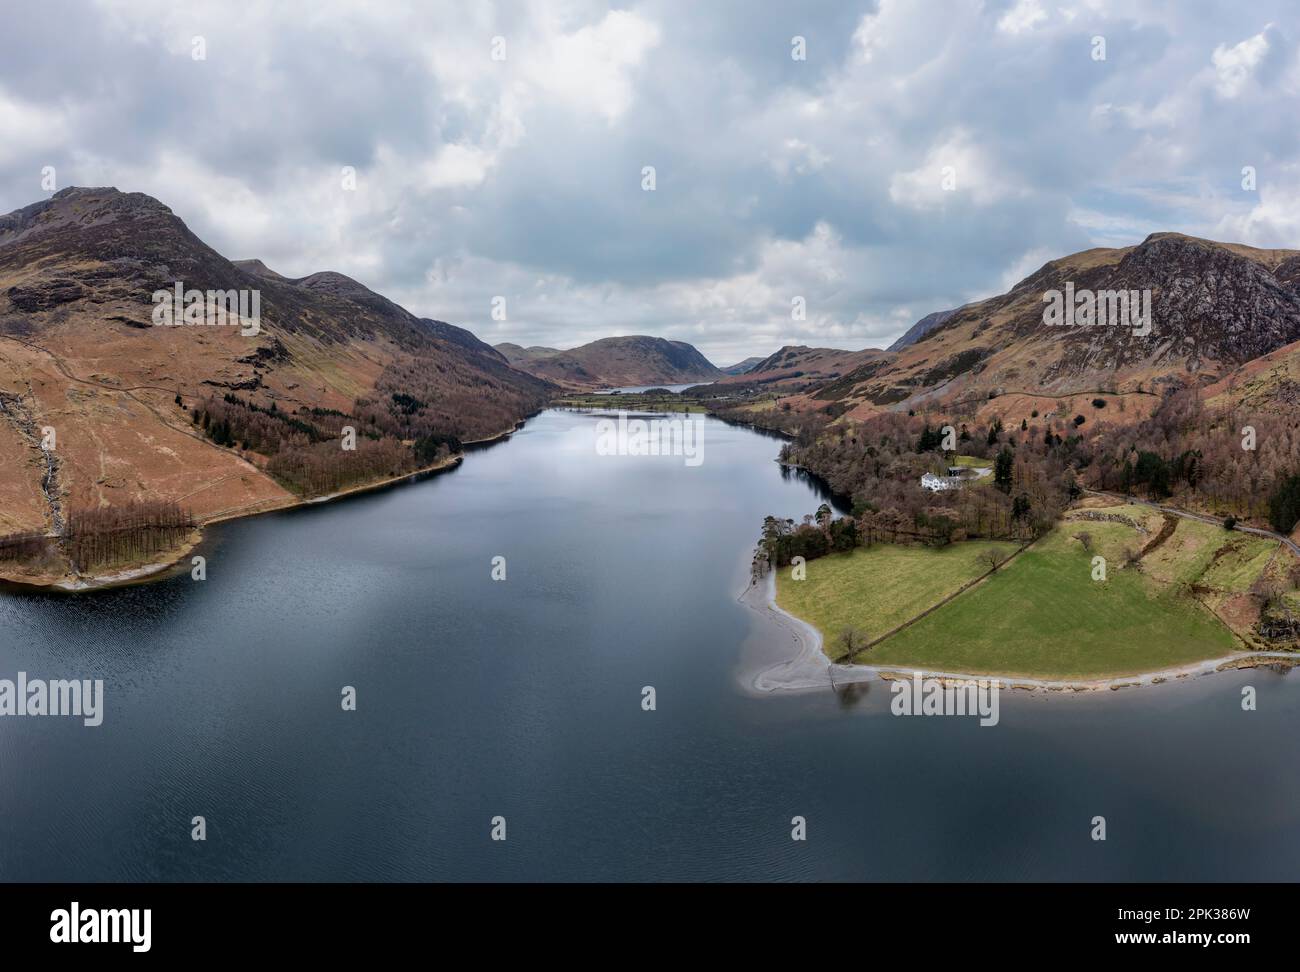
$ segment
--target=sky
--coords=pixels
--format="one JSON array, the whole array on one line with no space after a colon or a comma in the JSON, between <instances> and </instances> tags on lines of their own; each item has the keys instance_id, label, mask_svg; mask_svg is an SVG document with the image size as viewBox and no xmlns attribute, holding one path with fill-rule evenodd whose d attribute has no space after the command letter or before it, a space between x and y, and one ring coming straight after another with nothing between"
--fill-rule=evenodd
<instances>
[{"instance_id":1,"label":"sky","mask_svg":"<svg viewBox=\"0 0 1300 972\"><path fill-rule=\"evenodd\" d=\"M1293 2L1147 2L1143 0L880 0L876 2L651 0L618 6L594 2L177 2L170 0L49 0L6 6L0 38L0 213L35 202L68 185L108 185L157 197L228 258L257 258L289 277L330 269L350 275L418 314L466 326L485 340L567 348L609 335L646 334L691 342L721 366L792 343L855 349L886 346L923 315L1001 292L1052 258L1095 246L1126 246L1165 230L1267 247L1300 247L1300 25Z\"/></svg>"}]
</instances>

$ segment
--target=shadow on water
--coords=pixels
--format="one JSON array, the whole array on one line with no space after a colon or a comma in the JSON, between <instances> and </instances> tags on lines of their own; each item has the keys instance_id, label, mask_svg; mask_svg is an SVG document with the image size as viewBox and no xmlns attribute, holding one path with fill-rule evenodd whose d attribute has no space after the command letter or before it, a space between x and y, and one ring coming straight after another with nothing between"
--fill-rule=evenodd
<instances>
[{"instance_id":1,"label":"shadow on water","mask_svg":"<svg viewBox=\"0 0 1300 972\"><path fill-rule=\"evenodd\" d=\"M851 498L832 489L823 478L803 468L782 464L780 467L783 480L800 482L812 490L818 498L830 504L837 514L848 516L852 511L852 502Z\"/></svg>"},{"instance_id":2,"label":"shadow on water","mask_svg":"<svg viewBox=\"0 0 1300 972\"><path fill-rule=\"evenodd\" d=\"M870 690L870 682L850 682L836 688L835 690L841 709L852 709L865 700Z\"/></svg>"}]
</instances>

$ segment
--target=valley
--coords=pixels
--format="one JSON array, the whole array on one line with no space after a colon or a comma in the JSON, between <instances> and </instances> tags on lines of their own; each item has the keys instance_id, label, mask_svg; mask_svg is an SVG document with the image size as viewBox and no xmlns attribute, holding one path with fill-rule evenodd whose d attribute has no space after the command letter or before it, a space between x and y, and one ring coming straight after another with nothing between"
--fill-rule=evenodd
<instances>
[{"instance_id":1,"label":"valley","mask_svg":"<svg viewBox=\"0 0 1300 972\"><path fill-rule=\"evenodd\" d=\"M467 444L502 436L547 404L582 411L700 412L787 436L779 461L819 478L851 507L850 516L765 527L763 544L782 607L814 623L830 660L1045 677L1120 675L1242 651L1297 647L1300 572L1290 561L1297 548L1269 535L1300 503L1284 486L1300 467L1300 444L1285 418L1291 366L1300 337L1295 251L1264 251L1161 233L1125 250L1092 250L1051 262L1003 295L925 317L888 350L788 347L723 370L685 343L646 337L606 338L571 350L484 344L463 328L415 316L341 273L288 279L255 260L229 262L200 243L161 203L115 190L75 190L0 219L0 374L3 378L0 579L77 590L165 573L194 547L208 524L368 490L457 465ZM255 329L145 325L150 288L171 275L197 288L256 286L263 311ZM1046 327L1042 308L1059 286L1072 295L1077 286L1154 288L1154 331ZM922 487L966 465L989 471L940 493ZM807 580L789 581L789 557L807 552ZM1244 425L1262 447L1235 449ZM1109 564L1104 583L1091 578L1097 556ZM57 448L41 448L46 430L57 432ZM1152 507L1125 505L1139 491Z\"/></svg>"}]
</instances>

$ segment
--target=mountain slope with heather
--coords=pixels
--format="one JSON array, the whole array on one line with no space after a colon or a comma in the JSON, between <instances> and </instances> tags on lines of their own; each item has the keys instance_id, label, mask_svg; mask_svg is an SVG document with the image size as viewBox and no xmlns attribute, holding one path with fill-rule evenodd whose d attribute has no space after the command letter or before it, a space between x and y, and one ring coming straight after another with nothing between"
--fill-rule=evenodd
<instances>
[{"instance_id":1,"label":"mountain slope with heather","mask_svg":"<svg viewBox=\"0 0 1300 972\"><path fill-rule=\"evenodd\" d=\"M874 359L810 392L801 405L859 418L884 410L913 409L951 402L1015 398L1027 413L1059 398L1096 393L1138 399L1172 388L1209 385L1258 358L1300 339L1300 261L1295 250L1265 250L1158 232L1132 248L1089 250L1051 261L1004 294L960 307L940 320L925 318L894 347L903 346L886 361ZM1150 292L1152 323L1148 334L1130 326L1049 326L1044 323L1045 295L1068 288L1076 290Z\"/></svg>"},{"instance_id":2,"label":"mountain slope with heather","mask_svg":"<svg viewBox=\"0 0 1300 972\"><path fill-rule=\"evenodd\" d=\"M502 355L460 327L416 316L346 276L328 271L290 280L257 261L231 262L201 241L166 206L149 196L110 189L72 188L0 218L0 457L0 535L61 533L67 512L173 503L185 509L197 523L290 505L308 497L354 488L451 460L462 442L501 434L544 404L554 388L512 367ZM179 284L186 290L258 292L260 304L259 328L217 325L153 326L154 294ZM355 430L355 450L341 446L348 428Z\"/></svg>"}]
</instances>

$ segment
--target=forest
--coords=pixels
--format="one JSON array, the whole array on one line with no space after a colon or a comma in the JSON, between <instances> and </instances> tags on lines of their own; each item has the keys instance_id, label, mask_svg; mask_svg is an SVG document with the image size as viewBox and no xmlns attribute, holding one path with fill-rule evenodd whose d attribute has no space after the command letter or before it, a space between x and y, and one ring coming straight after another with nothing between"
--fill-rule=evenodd
<instances>
[{"instance_id":1,"label":"forest","mask_svg":"<svg viewBox=\"0 0 1300 972\"><path fill-rule=\"evenodd\" d=\"M189 512L173 502L136 500L117 506L69 510L62 542L73 568L81 572L118 564L146 562L156 555L167 552L182 543L194 529L195 523Z\"/></svg>"},{"instance_id":2,"label":"forest","mask_svg":"<svg viewBox=\"0 0 1300 972\"><path fill-rule=\"evenodd\" d=\"M933 419L898 413L883 413L856 424L832 427L811 445L789 444L782 449L781 460L804 468L824 479L836 493L851 497L861 541L945 543L974 538L1024 540L1043 534L1055 523L1071 499L1078 495L1077 469L1086 468L1092 457L1074 427L1028 426L1007 431L997 422L979 430L961 422L953 426L956 450L943 452L942 426ZM943 470L957 454L985 460L994 473L991 489L980 486L932 493L919 486L923 474Z\"/></svg>"},{"instance_id":3,"label":"forest","mask_svg":"<svg viewBox=\"0 0 1300 972\"><path fill-rule=\"evenodd\" d=\"M1091 436L1091 445L1096 457L1091 484L1100 489L1135 494L1219 516L1266 524L1278 532L1291 533L1300 517L1300 428L1292 418L1264 413L1247 413L1236 410L1215 411L1204 404L1193 389L1168 394L1150 418L1128 427L1099 426Z\"/></svg>"},{"instance_id":4,"label":"forest","mask_svg":"<svg viewBox=\"0 0 1300 972\"><path fill-rule=\"evenodd\" d=\"M462 449L460 438L443 430L425 402L407 393L393 392L384 399L375 398L359 402L354 416L332 409L302 407L291 413L280 409L274 401L267 407L230 393L205 399L190 410L191 419L214 443L267 456L267 472L296 494L309 497L332 493L362 483L404 475L435 463ZM352 428L355 448L344 448L345 430Z\"/></svg>"},{"instance_id":5,"label":"forest","mask_svg":"<svg viewBox=\"0 0 1300 972\"><path fill-rule=\"evenodd\" d=\"M1033 416L1007 429L996 419L981 426L937 413L926 416L887 412L851 425L806 426L796 440L783 448L780 459L822 477L836 493L851 497L861 541L944 543L973 538L1024 540L1043 535L1084 488L1123 493L1291 533L1300 518L1300 425L1282 416L1211 410L1193 390L1178 390L1166 395L1151 416L1135 424L1085 423L1079 419ZM943 469L957 454L983 460L994 470L992 488L964 488L932 493L919 487L920 476ZM956 449L944 452L942 428L948 422L957 432Z\"/></svg>"}]
</instances>

